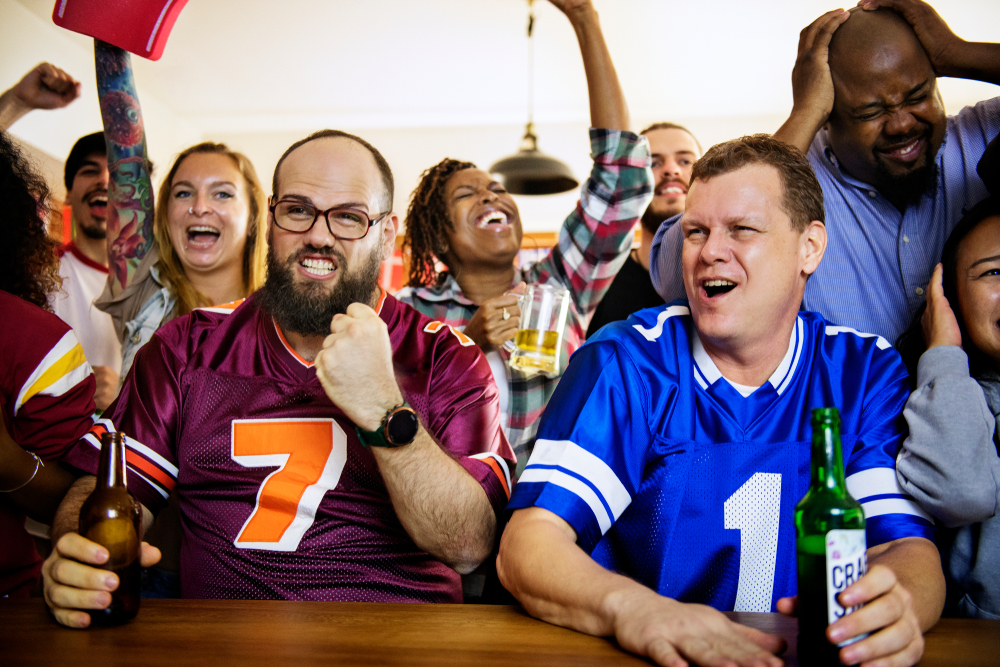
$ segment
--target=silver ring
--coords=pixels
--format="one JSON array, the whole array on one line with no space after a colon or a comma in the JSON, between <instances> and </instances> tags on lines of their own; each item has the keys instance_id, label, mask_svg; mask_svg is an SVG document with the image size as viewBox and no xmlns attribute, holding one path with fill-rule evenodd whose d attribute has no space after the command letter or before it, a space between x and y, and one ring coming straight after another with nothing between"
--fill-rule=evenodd
<instances>
[{"instance_id":1,"label":"silver ring","mask_svg":"<svg viewBox=\"0 0 1000 667\"><path fill-rule=\"evenodd\" d=\"M189 207L189 214L194 215L193 207Z\"/></svg>"},{"instance_id":2,"label":"silver ring","mask_svg":"<svg viewBox=\"0 0 1000 667\"><path fill-rule=\"evenodd\" d=\"M503 314L502 315L503 320L507 321L510 317L510 315L507 311L505 307L502 310Z\"/></svg>"}]
</instances>

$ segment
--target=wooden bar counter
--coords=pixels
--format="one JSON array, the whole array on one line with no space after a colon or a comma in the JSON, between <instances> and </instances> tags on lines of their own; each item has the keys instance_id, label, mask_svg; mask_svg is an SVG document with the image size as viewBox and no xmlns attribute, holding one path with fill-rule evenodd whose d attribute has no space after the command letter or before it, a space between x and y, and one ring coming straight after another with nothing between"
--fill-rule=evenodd
<instances>
[{"instance_id":1,"label":"wooden bar counter","mask_svg":"<svg viewBox=\"0 0 1000 667\"><path fill-rule=\"evenodd\" d=\"M28 601L0 600L0 665L140 666L194 666L215 667L265 665L469 665L476 667L539 665L554 666L641 665L650 663L621 651L613 640L592 637L532 619L520 607L484 606L256 601L144 600L139 616L131 623L114 628L95 628L83 632L60 627L48 616L40 598ZM1000 622L944 619L926 636L927 648L921 667L972 667L1000 665ZM729 614L742 623L782 636L790 643L784 657L789 666L800 665L795 657L796 621L776 614Z\"/></svg>"}]
</instances>

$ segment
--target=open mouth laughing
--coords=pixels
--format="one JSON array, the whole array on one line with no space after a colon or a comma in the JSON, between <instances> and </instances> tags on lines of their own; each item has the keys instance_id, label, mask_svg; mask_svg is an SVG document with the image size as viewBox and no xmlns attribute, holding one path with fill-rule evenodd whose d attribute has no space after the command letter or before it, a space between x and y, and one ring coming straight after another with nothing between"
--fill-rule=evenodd
<instances>
[{"instance_id":1,"label":"open mouth laughing","mask_svg":"<svg viewBox=\"0 0 1000 667\"><path fill-rule=\"evenodd\" d=\"M701 286L708 298L711 299L728 293L736 287L736 283L732 281L724 279L708 279L701 282Z\"/></svg>"},{"instance_id":2,"label":"open mouth laughing","mask_svg":"<svg viewBox=\"0 0 1000 667\"><path fill-rule=\"evenodd\" d=\"M195 225L187 228L187 238L189 247L200 248L207 248L212 246L219 238L221 234L219 230L213 227L205 225Z\"/></svg>"},{"instance_id":3,"label":"open mouth laughing","mask_svg":"<svg viewBox=\"0 0 1000 667\"><path fill-rule=\"evenodd\" d=\"M107 191L103 189L90 194L87 198L86 202L89 208L91 214L94 218L103 219L107 217L107 208L108 202Z\"/></svg>"},{"instance_id":4,"label":"open mouth laughing","mask_svg":"<svg viewBox=\"0 0 1000 667\"><path fill-rule=\"evenodd\" d=\"M658 186L655 191L655 196L665 196L673 198L684 196L688 193L688 187L679 181L667 181Z\"/></svg>"},{"instance_id":5,"label":"open mouth laughing","mask_svg":"<svg viewBox=\"0 0 1000 667\"><path fill-rule=\"evenodd\" d=\"M498 232L506 230L511 228L511 226L508 215L502 211L494 209L490 210L479 216L476 222L477 227L481 229L488 229Z\"/></svg>"}]
</instances>

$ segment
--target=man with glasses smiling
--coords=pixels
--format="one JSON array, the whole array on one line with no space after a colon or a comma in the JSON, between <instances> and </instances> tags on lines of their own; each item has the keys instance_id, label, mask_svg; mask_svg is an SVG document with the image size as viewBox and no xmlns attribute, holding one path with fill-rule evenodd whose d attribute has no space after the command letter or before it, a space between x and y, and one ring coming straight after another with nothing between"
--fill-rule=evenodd
<instances>
[{"instance_id":1,"label":"man with glasses smiling","mask_svg":"<svg viewBox=\"0 0 1000 667\"><path fill-rule=\"evenodd\" d=\"M201 309L162 328L140 352L116 402L70 455L75 466L93 472L98 458L93 439L105 428L128 433L129 487L143 505L146 520L177 492L185 537L181 554L181 587L184 598L267 598L409 602L461 602L460 573L470 572L491 552L498 518L509 496L512 451L500 428L497 393L488 364L470 339L396 301L377 286L379 264L394 248L398 217L392 213L392 174L380 153L358 137L327 129L293 145L277 163L270 206L268 276L265 287L235 308ZM44 566L46 600L60 624L85 628L90 616L78 610L107 606L116 576L84 564L101 564L107 552L73 532L79 509L95 480L87 476L68 492L53 526L54 552ZM158 560L156 549L143 545L143 566Z\"/></svg>"}]
</instances>

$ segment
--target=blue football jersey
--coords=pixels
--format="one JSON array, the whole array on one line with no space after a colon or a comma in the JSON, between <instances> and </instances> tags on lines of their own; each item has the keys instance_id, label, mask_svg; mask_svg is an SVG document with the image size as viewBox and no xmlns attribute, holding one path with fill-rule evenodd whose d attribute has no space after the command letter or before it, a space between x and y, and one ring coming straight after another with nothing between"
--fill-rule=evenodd
<instances>
[{"instance_id":1,"label":"blue football jersey","mask_svg":"<svg viewBox=\"0 0 1000 667\"><path fill-rule=\"evenodd\" d=\"M866 510L868 547L909 536L932 538L932 521L897 485L894 459L907 431L902 412L908 396L908 377L899 355L884 339L827 323L818 313L799 312L786 355L768 382L745 396L724 378L702 346L685 301L638 312L627 320L609 325L572 356L568 369L542 417L535 448L507 509L539 506L559 515L575 528L580 546L606 568L626 575L671 598L736 611L774 612L777 599L797 594L794 509L810 485L811 409L830 406L839 408L848 489Z\"/></svg>"}]
</instances>

